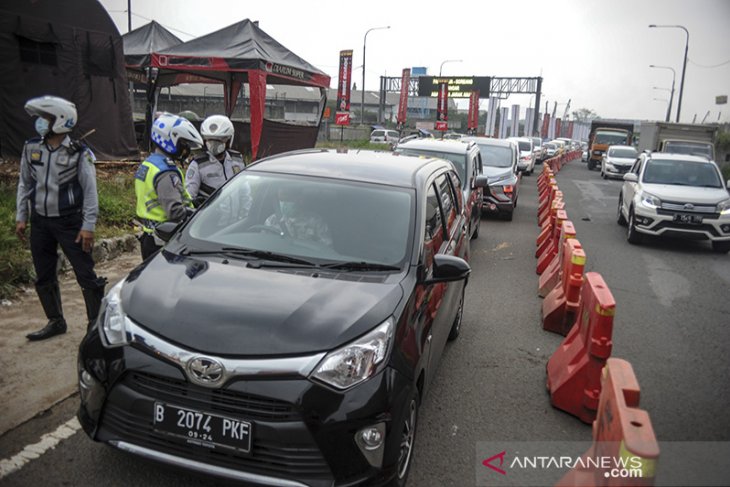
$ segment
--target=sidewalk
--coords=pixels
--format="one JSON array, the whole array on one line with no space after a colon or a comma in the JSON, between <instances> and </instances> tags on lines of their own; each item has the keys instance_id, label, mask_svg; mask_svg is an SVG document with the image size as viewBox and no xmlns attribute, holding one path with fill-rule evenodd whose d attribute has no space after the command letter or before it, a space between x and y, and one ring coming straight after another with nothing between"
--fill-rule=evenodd
<instances>
[{"instance_id":1,"label":"sidewalk","mask_svg":"<svg viewBox=\"0 0 730 487\"><path fill-rule=\"evenodd\" d=\"M0 368L3 372L0 376L0 435L28 420L77 391L76 365L78 345L85 333L87 320L83 298L72 271L60 276L60 282L64 313L69 328L66 334L38 342L29 342L24 335L44 326L47 321L35 293L32 288L16 297L11 306L0 306ZM138 251L123 254L108 261L96 265L97 274L108 278L107 290L142 261Z\"/></svg>"}]
</instances>

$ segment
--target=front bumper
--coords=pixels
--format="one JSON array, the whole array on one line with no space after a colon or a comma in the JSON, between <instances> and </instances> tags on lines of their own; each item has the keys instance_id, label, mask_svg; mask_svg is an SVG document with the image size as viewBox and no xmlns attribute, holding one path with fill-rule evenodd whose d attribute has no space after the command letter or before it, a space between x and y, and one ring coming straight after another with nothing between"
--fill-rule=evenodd
<instances>
[{"instance_id":1,"label":"front bumper","mask_svg":"<svg viewBox=\"0 0 730 487\"><path fill-rule=\"evenodd\" d=\"M505 193L503 190L503 186L490 186L484 190L482 211L487 213L496 214L502 214L514 212L514 201L517 197L517 187L513 186L513 193Z\"/></svg>"},{"instance_id":2,"label":"front bumper","mask_svg":"<svg viewBox=\"0 0 730 487\"><path fill-rule=\"evenodd\" d=\"M188 381L184 370L138 345L105 350L95 328L82 342L79 353L81 400L78 417L86 433L93 439L160 462L255 485L314 486L352 485L362 483L377 485L385 483L395 475L400 445L400 431L392 425L400 425L405 413L406 399L414 386L404 375L389 367L370 379L345 392L337 391L303 377L232 377L222 388L214 389L195 385ZM251 449L247 453L169 435L158 430L152 419L157 402L251 423ZM379 465L365 457L355 438L357 431L376 424L385 425L385 435Z\"/></svg>"},{"instance_id":3,"label":"front bumper","mask_svg":"<svg viewBox=\"0 0 730 487\"><path fill-rule=\"evenodd\" d=\"M647 208L642 205L635 205L634 213L636 222L636 231L648 235L712 241L713 242L730 241L730 214L704 213L695 213L694 215L702 217L702 223L684 223L675 221L675 214L691 214L684 211L678 211L662 208L653 209Z\"/></svg>"}]
</instances>

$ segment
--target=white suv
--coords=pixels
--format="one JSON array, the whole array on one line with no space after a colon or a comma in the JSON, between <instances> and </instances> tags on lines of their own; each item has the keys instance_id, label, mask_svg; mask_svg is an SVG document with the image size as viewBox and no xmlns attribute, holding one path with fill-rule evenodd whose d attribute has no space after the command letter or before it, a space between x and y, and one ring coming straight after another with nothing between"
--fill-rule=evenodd
<instances>
[{"instance_id":1,"label":"white suv","mask_svg":"<svg viewBox=\"0 0 730 487\"><path fill-rule=\"evenodd\" d=\"M533 151L533 142L531 138L525 137L510 137L509 140L513 140L518 144L520 155L518 165L518 170L528 175L533 173L535 162Z\"/></svg>"},{"instance_id":2,"label":"white suv","mask_svg":"<svg viewBox=\"0 0 730 487\"><path fill-rule=\"evenodd\" d=\"M396 144L399 140L399 132L394 130L382 129L376 129L371 132L370 139L370 143L381 143Z\"/></svg>"},{"instance_id":3,"label":"white suv","mask_svg":"<svg viewBox=\"0 0 730 487\"><path fill-rule=\"evenodd\" d=\"M703 157L679 154L645 152L640 155L629 172L624 177L624 183L619 197L617 217L618 223L628 227L627 240L631 243L640 243L643 235L668 236L710 241L714 251L724 253L730 252L730 195L728 188L730 181L723 183L721 174L715 162Z\"/></svg>"}]
</instances>

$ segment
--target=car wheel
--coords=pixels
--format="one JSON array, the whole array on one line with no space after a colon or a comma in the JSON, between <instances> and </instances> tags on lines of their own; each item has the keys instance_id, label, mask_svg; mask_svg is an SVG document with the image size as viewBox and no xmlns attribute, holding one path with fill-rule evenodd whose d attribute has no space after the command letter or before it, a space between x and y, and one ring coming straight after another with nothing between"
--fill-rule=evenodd
<instances>
[{"instance_id":1,"label":"car wheel","mask_svg":"<svg viewBox=\"0 0 730 487\"><path fill-rule=\"evenodd\" d=\"M419 404L420 400L419 396L418 389L414 387L414 391L409 401L407 409L401 423L400 440L400 447L397 466L396 476L390 483L390 487L405 487L411 464L415 442L415 438L417 425Z\"/></svg>"},{"instance_id":2,"label":"car wheel","mask_svg":"<svg viewBox=\"0 0 730 487\"><path fill-rule=\"evenodd\" d=\"M717 242L712 242L712 248L714 252L721 253L726 253L730 252L730 241L715 241Z\"/></svg>"},{"instance_id":3,"label":"car wheel","mask_svg":"<svg viewBox=\"0 0 730 487\"><path fill-rule=\"evenodd\" d=\"M640 244L642 239L640 234L636 231L635 222L633 208L629 210L629 216L627 224L627 241L632 244Z\"/></svg>"},{"instance_id":4,"label":"car wheel","mask_svg":"<svg viewBox=\"0 0 730 487\"><path fill-rule=\"evenodd\" d=\"M595 162L593 160L589 160L588 163L588 170L592 171L595 167Z\"/></svg>"},{"instance_id":5,"label":"car wheel","mask_svg":"<svg viewBox=\"0 0 730 487\"><path fill-rule=\"evenodd\" d=\"M476 222L476 228L474 232L472 234L471 239L473 240L478 238L480 230L481 218L481 213L480 211L479 217Z\"/></svg>"},{"instance_id":6,"label":"car wheel","mask_svg":"<svg viewBox=\"0 0 730 487\"><path fill-rule=\"evenodd\" d=\"M449 341L453 341L457 339L460 333L460 329L462 324L463 318L463 308L464 304L465 288L462 290L456 316L452 325L448 338Z\"/></svg>"},{"instance_id":7,"label":"car wheel","mask_svg":"<svg viewBox=\"0 0 730 487\"><path fill-rule=\"evenodd\" d=\"M620 194L619 197L617 211L617 223L622 226L625 226L627 222L625 218L622 213L622 194Z\"/></svg>"}]
</instances>

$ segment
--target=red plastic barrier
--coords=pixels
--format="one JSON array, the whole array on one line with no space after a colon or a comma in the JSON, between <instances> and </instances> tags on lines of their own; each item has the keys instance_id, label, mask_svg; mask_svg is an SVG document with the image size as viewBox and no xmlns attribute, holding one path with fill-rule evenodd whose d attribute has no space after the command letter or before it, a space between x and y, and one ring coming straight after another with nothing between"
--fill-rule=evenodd
<instances>
[{"instance_id":1,"label":"red plastic barrier","mask_svg":"<svg viewBox=\"0 0 730 487\"><path fill-rule=\"evenodd\" d=\"M543 165L543 169L539 176L537 180L538 190L539 193L543 193L548 185L550 178L554 176L553 172L547 165Z\"/></svg>"},{"instance_id":2,"label":"red plastic barrier","mask_svg":"<svg viewBox=\"0 0 730 487\"><path fill-rule=\"evenodd\" d=\"M547 206L549 209L549 204L551 200L554 196L554 192L558 190L557 183L552 175L550 177L543 191L538 194L538 215L545 210Z\"/></svg>"},{"instance_id":3,"label":"red plastic barrier","mask_svg":"<svg viewBox=\"0 0 730 487\"><path fill-rule=\"evenodd\" d=\"M551 194L546 203L544 208L538 214L538 224L543 227L549 218L552 214L552 206L557 200L562 202L563 194L557 187L555 184L554 189L554 193L551 189Z\"/></svg>"},{"instance_id":4,"label":"red plastic barrier","mask_svg":"<svg viewBox=\"0 0 730 487\"><path fill-rule=\"evenodd\" d=\"M613 321L615 312L615 301L609 289L600 274L593 272L585 274L585 282L582 288L580 305L577 314L577 319L571 330L547 363L547 385L553 406L576 416L586 423L590 423L595 419L601 387L600 382L600 372L611 353Z\"/></svg>"},{"instance_id":5,"label":"red plastic barrier","mask_svg":"<svg viewBox=\"0 0 730 487\"><path fill-rule=\"evenodd\" d=\"M545 297L559 284L562 273L562 264L565 246L567 239L575 239L576 235L575 228L571 220L565 220L562 225L560 239L558 245L558 253L543 274L539 277L538 288L538 296ZM579 241L577 246L581 247Z\"/></svg>"},{"instance_id":6,"label":"red plastic barrier","mask_svg":"<svg viewBox=\"0 0 730 487\"><path fill-rule=\"evenodd\" d=\"M599 486L604 487L653 486L660 451L648 412L639 408L640 396L640 388L630 362L616 358L608 358L602 373L602 387L597 418L593 424L593 444L581 458L585 459L603 457L624 461L627 469L632 469L642 475L631 477L617 477L587 461L577 462L580 466L571 470L557 483L555 487Z\"/></svg>"},{"instance_id":7,"label":"red plastic barrier","mask_svg":"<svg viewBox=\"0 0 730 487\"><path fill-rule=\"evenodd\" d=\"M537 274L542 274L556 255L558 254L559 246L559 241L562 229L563 222L567 220L567 214L564 210L558 209L556 215L552 236L546 240L546 244L542 247L537 249L539 253L537 265Z\"/></svg>"},{"instance_id":8,"label":"red plastic barrier","mask_svg":"<svg viewBox=\"0 0 730 487\"><path fill-rule=\"evenodd\" d=\"M553 203L549 218L546 219L537 238L536 243L537 248L536 250L535 257L539 259L546 251L550 245L551 241L555 232L555 226L559 211L564 211L565 205L561 199L556 199Z\"/></svg>"},{"instance_id":9,"label":"red plastic barrier","mask_svg":"<svg viewBox=\"0 0 730 487\"><path fill-rule=\"evenodd\" d=\"M581 289L584 281L583 274L585 266L586 256L584 251L576 239L570 239L565 242L565 249L562 259L562 276L559 283L545 298L542 304L542 313L543 329L566 336L575 322L580 304Z\"/></svg>"}]
</instances>

